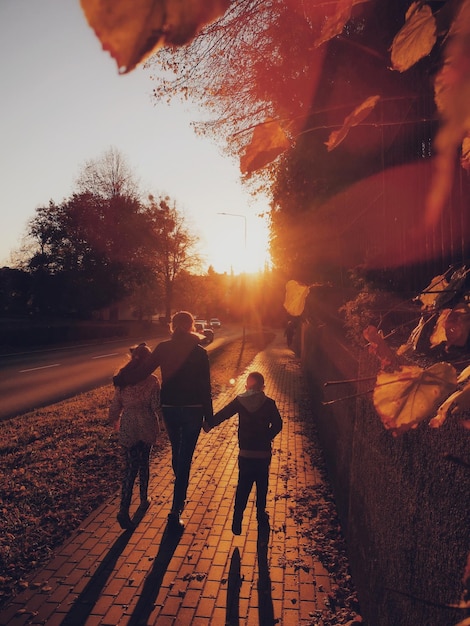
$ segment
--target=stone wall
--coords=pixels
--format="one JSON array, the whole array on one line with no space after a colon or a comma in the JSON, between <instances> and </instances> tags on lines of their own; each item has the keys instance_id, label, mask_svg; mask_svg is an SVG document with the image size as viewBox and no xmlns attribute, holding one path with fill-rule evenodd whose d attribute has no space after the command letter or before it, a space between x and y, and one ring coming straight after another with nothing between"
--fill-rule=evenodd
<instances>
[{"instance_id":1,"label":"stone wall","mask_svg":"<svg viewBox=\"0 0 470 626\"><path fill-rule=\"evenodd\" d=\"M310 302L310 311L302 325L299 350L316 411L315 417L348 547L353 579L358 591L363 616L367 626L454 626L468 614L448 607L459 602L463 590L462 578L470 545L470 434L452 419L440 429L432 430L425 424L396 438L382 426L368 392L373 386L378 362L364 350L352 348L345 338L337 313L337 303ZM323 384L344 380L354 380L344 384ZM323 404L332 399L337 400L332 404Z\"/></svg>"}]
</instances>

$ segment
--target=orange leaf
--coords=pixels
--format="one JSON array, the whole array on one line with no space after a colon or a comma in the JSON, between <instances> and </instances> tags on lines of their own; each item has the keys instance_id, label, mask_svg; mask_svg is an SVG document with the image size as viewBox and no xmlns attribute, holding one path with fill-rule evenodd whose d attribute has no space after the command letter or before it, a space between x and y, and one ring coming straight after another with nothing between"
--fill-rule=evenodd
<instances>
[{"instance_id":1,"label":"orange leaf","mask_svg":"<svg viewBox=\"0 0 470 626\"><path fill-rule=\"evenodd\" d=\"M325 144L330 151L337 147L347 136L351 128L360 124L371 112L375 107L381 96L375 95L377 96L371 96L353 110L354 111L345 118L343 125L338 131L333 131L330 135L327 142Z\"/></svg>"},{"instance_id":2,"label":"orange leaf","mask_svg":"<svg viewBox=\"0 0 470 626\"><path fill-rule=\"evenodd\" d=\"M245 154L240 157L240 169L243 174L250 174L270 163L279 155L290 147L290 142L286 136L284 131L278 122L273 120L267 120L267 121L255 127L250 145L246 149Z\"/></svg>"},{"instance_id":3,"label":"orange leaf","mask_svg":"<svg viewBox=\"0 0 470 626\"><path fill-rule=\"evenodd\" d=\"M443 292L448 291L449 283L445 275L438 275L433 278L430 283L417 298L422 304L422 310L427 310L435 308L437 299L440 297Z\"/></svg>"},{"instance_id":4,"label":"orange leaf","mask_svg":"<svg viewBox=\"0 0 470 626\"><path fill-rule=\"evenodd\" d=\"M452 309L445 322L445 331L447 340L446 347L453 346L463 347L466 344L470 330L470 311L468 306L464 304L460 304Z\"/></svg>"},{"instance_id":5,"label":"orange leaf","mask_svg":"<svg viewBox=\"0 0 470 626\"><path fill-rule=\"evenodd\" d=\"M470 137L468 134L463 140L462 144L461 155L461 160L460 158L461 166L468 172L470 172Z\"/></svg>"},{"instance_id":6,"label":"orange leaf","mask_svg":"<svg viewBox=\"0 0 470 626\"><path fill-rule=\"evenodd\" d=\"M439 315L432 333L430 339L430 343L431 347L435 347L438 345L447 341L446 326L447 319L451 313L451 309L444 309Z\"/></svg>"},{"instance_id":7,"label":"orange leaf","mask_svg":"<svg viewBox=\"0 0 470 626\"><path fill-rule=\"evenodd\" d=\"M101 42L103 49L109 52L116 61L120 72L127 73L133 69L157 48L164 45L182 45L192 40L199 30L208 23L221 16L229 6L231 0L132 0L80 0L82 9L89 24Z\"/></svg>"},{"instance_id":8,"label":"orange leaf","mask_svg":"<svg viewBox=\"0 0 470 626\"><path fill-rule=\"evenodd\" d=\"M403 366L398 370L392 373L382 372L378 374L373 396L374 405L385 427L397 434L414 428L423 420L430 417L445 397L455 389L457 382L457 376L454 367L448 363L437 363L425 370L418 366Z\"/></svg>"},{"instance_id":9,"label":"orange leaf","mask_svg":"<svg viewBox=\"0 0 470 626\"><path fill-rule=\"evenodd\" d=\"M298 316L302 314L304 309L305 303L310 287L302 284L294 280L289 280L286 285L286 292L285 296L284 307L289 314L293 316Z\"/></svg>"},{"instance_id":10,"label":"orange leaf","mask_svg":"<svg viewBox=\"0 0 470 626\"><path fill-rule=\"evenodd\" d=\"M315 41L315 48L320 46L341 33L345 25L350 20L353 5L357 3L352 0L340 0L337 5L335 13L330 16L325 16L325 20L323 24L320 37Z\"/></svg>"},{"instance_id":11,"label":"orange leaf","mask_svg":"<svg viewBox=\"0 0 470 626\"><path fill-rule=\"evenodd\" d=\"M436 223L449 196L454 174L455 154L461 143L470 130L470 50L468 44L468 40L470 36L470 2L461 3L450 30L448 43L445 50L444 61L441 71L437 75L435 81L435 99L437 107L443 119L443 123L435 139L435 146L437 154L435 162L435 172L426 202L426 222L431 225Z\"/></svg>"},{"instance_id":12,"label":"orange leaf","mask_svg":"<svg viewBox=\"0 0 470 626\"><path fill-rule=\"evenodd\" d=\"M416 351L418 343L422 332L426 325L426 321L422 315L419 321L417 326L413 330L410 335L406 343L401 345L397 350L397 355L401 355L405 354L410 351Z\"/></svg>"},{"instance_id":13,"label":"orange leaf","mask_svg":"<svg viewBox=\"0 0 470 626\"><path fill-rule=\"evenodd\" d=\"M384 340L382 331L378 331L376 327L373 326L369 326L363 331L363 335L369 343L369 352L376 355L380 361L381 369L383 369L389 366L396 361L396 355Z\"/></svg>"},{"instance_id":14,"label":"orange leaf","mask_svg":"<svg viewBox=\"0 0 470 626\"><path fill-rule=\"evenodd\" d=\"M402 72L408 69L425 56L429 54L433 47L436 41L436 23L431 8L427 5L420 2L414 2L409 8L406 14L406 21L404 25L394 38L391 48L392 69Z\"/></svg>"},{"instance_id":15,"label":"orange leaf","mask_svg":"<svg viewBox=\"0 0 470 626\"><path fill-rule=\"evenodd\" d=\"M438 409L436 414L430 421L429 426L433 428L441 427L447 418L449 410L452 408L452 414L461 412L470 408L470 385L466 385L464 388L451 394L441 405Z\"/></svg>"}]
</instances>

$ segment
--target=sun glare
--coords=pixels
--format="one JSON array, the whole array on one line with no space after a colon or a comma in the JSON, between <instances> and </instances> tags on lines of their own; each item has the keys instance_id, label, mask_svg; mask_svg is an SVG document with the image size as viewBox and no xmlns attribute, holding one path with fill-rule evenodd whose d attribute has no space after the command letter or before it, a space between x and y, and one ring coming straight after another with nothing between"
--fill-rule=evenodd
<instances>
[{"instance_id":1,"label":"sun glare","mask_svg":"<svg viewBox=\"0 0 470 626\"><path fill-rule=\"evenodd\" d=\"M205 248L202 252L205 256L207 265L211 265L217 273L257 273L271 266L271 258L269 252L269 231L265 220L260 217L233 213L220 213L215 217L211 234L207 233L205 239Z\"/></svg>"}]
</instances>

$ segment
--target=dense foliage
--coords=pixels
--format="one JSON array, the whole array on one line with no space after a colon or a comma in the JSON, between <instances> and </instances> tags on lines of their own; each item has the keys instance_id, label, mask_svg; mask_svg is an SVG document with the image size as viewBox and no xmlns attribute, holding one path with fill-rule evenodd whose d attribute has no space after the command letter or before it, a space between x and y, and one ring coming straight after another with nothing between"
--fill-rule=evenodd
<instances>
[{"instance_id":1,"label":"dense foliage","mask_svg":"<svg viewBox=\"0 0 470 626\"><path fill-rule=\"evenodd\" d=\"M22 270L2 270L7 279L0 295L2 315L54 316L87 319L108 307L117 315L117 307L131 297L134 317L138 319L154 314L157 309L165 308L167 312L172 310L175 282L180 273L199 267L196 251L197 236L191 233L175 203L165 196L151 196L143 200L134 175L119 152L112 147L100 158L86 163L77 179L77 191L59 204L51 200L48 206L38 207L28 226L30 244L23 255Z\"/></svg>"}]
</instances>

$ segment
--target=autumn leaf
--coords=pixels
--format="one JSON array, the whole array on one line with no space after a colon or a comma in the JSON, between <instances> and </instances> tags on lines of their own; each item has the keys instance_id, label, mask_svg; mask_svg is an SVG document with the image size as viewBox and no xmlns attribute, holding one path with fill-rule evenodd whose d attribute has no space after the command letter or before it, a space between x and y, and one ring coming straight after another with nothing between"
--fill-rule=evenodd
<instances>
[{"instance_id":1,"label":"autumn leaf","mask_svg":"<svg viewBox=\"0 0 470 626\"><path fill-rule=\"evenodd\" d=\"M242 173L248 175L270 163L278 156L289 148L291 144L282 128L278 122L274 120L269 120L256 126L254 130L252 139L245 152L240 159L240 168Z\"/></svg>"},{"instance_id":2,"label":"autumn leaf","mask_svg":"<svg viewBox=\"0 0 470 626\"><path fill-rule=\"evenodd\" d=\"M445 329L447 340L446 347L454 346L463 347L467 342L470 330L470 308L463 302L452 309L445 322Z\"/></svg>"},{"instance_id":3,"label":"autumn leaf","mask_svg":"<svg viewBox=\"0 0 470 626\"><path fill-rule=\"evenodd\" d=\"M464 302L451 309L444 309L440 314L430 339L430 343L431 347L435 347L441 343L446 342L446 349L452 346L463 347L467 342L470 330L470 309Z\"/></svg>"},{"instance_id":4,"label":"autumn leaf","mask_svg":"<svg viewBox=\"0 0 470 626\"><path fill-rule=\"evenodd\" d=\"M422 305L422 310L434 309L440 295L448 289L449 283L445 274L443 275L439 275L434 277L429 284L416 299L421 301Z\"/></svg>"},{"instance_id":5,"label":"autumn leaf","mask_svg":"<svg viewBox=\"0 0 470 626\"><path fill-rule=\"evenodd\" d=\"M338 3L334 14L330 16L325 16L325 20L323 24L320 37L315 42L315 47L318 47L325 43L334 37L341 34L345 25L350 20L353 5L357 3L352 0L340 0Z\"/></svg>"},{"instance_id":6,"label":"autumn leaf","mask_svg":"<svg viewBox=\"0 0 470 626\"><path fill-rule=\"evenodd\" d=\"M410 335L406 343L400 346L397 351L397 355L402 355L410 351L415 351L417 348L418 342L421 336L423 330L426 325L429 321L422 316L419 321L417 325L410 334Z\"/></svg>"},{"instance_id":7,"label":"autumn leaf","mask_svg":"<svg viewBox=\"0 0 470 626\"><path fill-rule=\"evenodd\" d=\"M436 414L429 423L430 427L435 428L442 426L448 416L448 412L452 408L452 414L464 411L470 408L470 384L467 384L461 389L450 395L439 407ZM470 366L467 366L458 376L457 383L464 383L470 376ZM465 421L461 424L465 427Z\"/></svg>"},{"instance_id":8,"label":"autumn leaf","mask_svg":"<svg viewBox=\"0 0 470 626\"><path fill-rule=\"evenodd\" d=\"M458 376L458 383L465 382L470 376L470 366L467 366Z\"/></svg>"},{"instance_id":9,"label":"autumn leaf","mask_svg":"<svg viewBox=\"0 0 470 626\"><path fill-rule=\"evenodd\" d=\"M434 144L437 155L435 161L435 171L426 201L426 221L429 226L436 223L450 194L454 173L456 152L462 142L470 131L470 49L468 45L468 40L470 36L470 2L466 1L461 3L450 30L442 67L435 80L435 99L437 107L442 119L442 125L436 136Z\"/></svg>"},{"instance_id":10,"label":"autumn leaf","mask_svg":"<svg viewBox=\"0 0 470 626\"><path fill-rule=\"evenodd\" d=\"M395 434L401 433L414 428L423 420L430 417L445 397L450 393L454 391L457 383L457 376L454 367L448 363L437 363L426 369L416 366L403 366L393 373L382 372L378 374L373 394L374 405L385 427Z\"/></svg>"},{"instance_id":11,"label":"autumn leaf","mask_svg":"<svg viewBox=\"0 0 470 626\"><path fill-rule=\"evenodd\" d=\"M439 315L432 333L430 339L430 346L435 347L447 341L446 326L447 319L451 312L451 309L444 309Z\"/></svg>"},{"instance_id":12,"label":"autumn leaf","mask_svg":"<svg viewBox=\"0 0 470 626\"><path fill-rule=\"evenodd\" d=\"M302 284L294 280L289 280L286 285L286 292L285 296L284 307L289 314L293 316L298 316L302 314L304 309L306 299L310 289L310 287Z\"/></svg>"},{"instance_id":13,"label":"autumn leaf","mask_svg":"<svg viewBox=\"0 0 470 626\"><path fill-rule=\"evenodd\" d=\"M90 26L98 37L104 50L108 51L115 60L121 73L127 73L134 69L137 64L143 61L160 46L179 46L190 42L201 28L222 15L230 4L230 0L132 0L80 0L82 9Z\"/></svg>"},{"instance_id":14,"label":"autumn leaf","mask_svg":"<svg viewBox=\"0 0 470 626\"><path fill-rule=\"evenodd\" d=\"M470 172L470 137L468 134L463 140L462 144L461 153L461 158L460 160L462 168L469 172Z\"/></svg>"},{"instance_id":15,"label":"autumn leaf","mask_svg":"<svg viewBox=\"0 0 470 626\"><path fill-rule=\"evenodd\" d=\"M345 118L343 125L340 129L331 133L327 142L325 142L329 152L338 146L347 136L351 128L360 124L371 112L375 107L381 96L375 95L377 96L371 96L358 106L354 110L352 113Z\"/></svg>"},{"instance_id":16,"label":"autumn leaf","mask_svg":"<svg viewBox=\"0 0 470 626\"><path fill-rule=\"evenodd\" d=\"M432 428L440 428L446 420L450 409L452 408L451 414L453 414L461 412L470 408L470 384L455 392L448 397L439 407L435 415L428 424Z\"/></svg>"},{"instance_id":17,"label":"autumn leaf","mask_svg":"<svg viewBox=\"0 0 470 626\"><path fill-rule=\"evenodd\" d=\"M406 14L404 25L394 38L391 48L391 53L392 69L404 72L418 62L422 58L430 53L436 41L436 23L431 9L428 5L421 2L413 2L409 8Z\"/></svg>"},{"instance_id":18,"label":"autumn leaf","mask_svg":"<svg viewBox=\"0 0 470 626\"><path fill-rule=\"evenodd\" d=\"M392 349L388 345L384 339L382 331L378 331L376 327L369 325L363 332L363 336L369 343L369 352L377 356L380 362L381 369L388 367L393 363L396 362L396 356Z\"/></svg>"}]
</instances>

